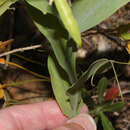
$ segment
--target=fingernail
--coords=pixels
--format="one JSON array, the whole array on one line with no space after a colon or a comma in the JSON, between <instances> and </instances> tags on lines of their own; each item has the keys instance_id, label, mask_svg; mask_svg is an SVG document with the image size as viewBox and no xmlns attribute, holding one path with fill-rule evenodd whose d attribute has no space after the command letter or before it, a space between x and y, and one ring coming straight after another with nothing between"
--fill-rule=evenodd
<instances>
[{"instance_id":1,"label":"fingernail","mask_svg":"<svg viewBox=\"0 0 130 130\"><path fill-rule=\"evenodd\" d=\"M70 120L67 121L65 125L60 127L56 129L53 130L97 130L95 121L94 120L90 115L86 114L81 114L75 117Z\"/></svg>"}]
</instances>

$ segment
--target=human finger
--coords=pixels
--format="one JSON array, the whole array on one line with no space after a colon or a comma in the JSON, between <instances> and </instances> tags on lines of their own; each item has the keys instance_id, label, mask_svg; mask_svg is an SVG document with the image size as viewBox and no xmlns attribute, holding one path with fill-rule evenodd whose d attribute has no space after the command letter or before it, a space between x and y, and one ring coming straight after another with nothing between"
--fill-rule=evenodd
<instances>
[{"instance_id":1,"label":"human finger","mask_svg":"<svg viewBox=\"0 0 130 130\"><path fill-rule=\"evenodd\" d=\"M85 114L81 114L75 117L70 120L67 121L64 125L54 129L52 130L96 130L97 128L96 129L96 124L93 118L89 115L84 113Z\"/></svg>"},{"instance_id":2,"label":"human finger","mask_svg":"<svg viewBox=\"0 0 130 130\"><path fill-rule=\"evenodd\" d=\"M63 114L60 109L58 103L57 105L56 101L46 101L42 103L31 104L25 105L18 105L6 108L1 110L0 113L0 129L5 130L40 130L51 129L63 124L68 118L64 115Z\"/></svg>"}]
</instances>

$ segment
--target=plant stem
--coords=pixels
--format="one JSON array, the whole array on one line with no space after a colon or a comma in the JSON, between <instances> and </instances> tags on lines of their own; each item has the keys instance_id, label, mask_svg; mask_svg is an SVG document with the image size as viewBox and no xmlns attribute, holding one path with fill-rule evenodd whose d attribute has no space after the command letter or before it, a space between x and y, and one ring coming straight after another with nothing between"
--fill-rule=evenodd
<instances>
[{"instance_id":1,"label":"plant stem","mask_svg":"<svg viewBox=\"0 0 130 130\"><path fill-rule=\"evenodd\" d=\"M112 66L115 77L115 79L116 79L119 90L122 101L124 101L124 100L121 89L118 79L116 71L114 65L112 61L110 61L110 62Z\"/></svg>"}]
</instances>

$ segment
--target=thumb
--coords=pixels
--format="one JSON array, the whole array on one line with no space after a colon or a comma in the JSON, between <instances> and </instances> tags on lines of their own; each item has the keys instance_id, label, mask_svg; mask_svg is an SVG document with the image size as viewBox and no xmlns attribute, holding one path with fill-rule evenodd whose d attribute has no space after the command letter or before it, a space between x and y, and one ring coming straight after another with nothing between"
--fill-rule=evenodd
<instances>
[{"instance_id":1,"label":"thumb","mask_svg":"<svg viewBox=\"0 0 130 130\"><path fill-rule=\"evenodd\" d=\"M96 129L96 124L94 120L90 115L86 114L81 114L67 121L63 126L53 129L54 130L96 130L97 128Z\"/></svg>"}]
</instances>

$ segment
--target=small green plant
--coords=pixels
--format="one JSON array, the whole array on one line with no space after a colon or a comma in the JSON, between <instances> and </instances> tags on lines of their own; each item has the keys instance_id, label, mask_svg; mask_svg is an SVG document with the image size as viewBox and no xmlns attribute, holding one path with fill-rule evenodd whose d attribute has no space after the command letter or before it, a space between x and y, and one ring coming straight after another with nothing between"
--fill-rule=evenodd
<instances>
[{"instance_id":1,"label":"small green plant","mask_svg":"<svg viewBox=\"0 0 130 130\"><path fill-rule=\"evenodd\" d=\"M117 112L121 110L125 105L124 102L119 102L119 101L115 103L114 104L112 99L114 99L117 95L116 90L118 90L118 86L115 90L115 91L112 91L112 89L109 89L110 93L107 91L106 96L107 94L107 98L104 98L104 92L106 91L107 87L107 80L104 76L98 83L97 87L98 93L98 102L96 105L93 100L93 102L94 110L90 111L91 114L95 116L95 119L97 123L99 119L102 121L102 125L104 129L105 130L114 130L114 127L113 127L111 122L109 120L105 114L107 112ZM112 95L116 94L115 95L115 96Z\"/></svg>"}]
</instances>

